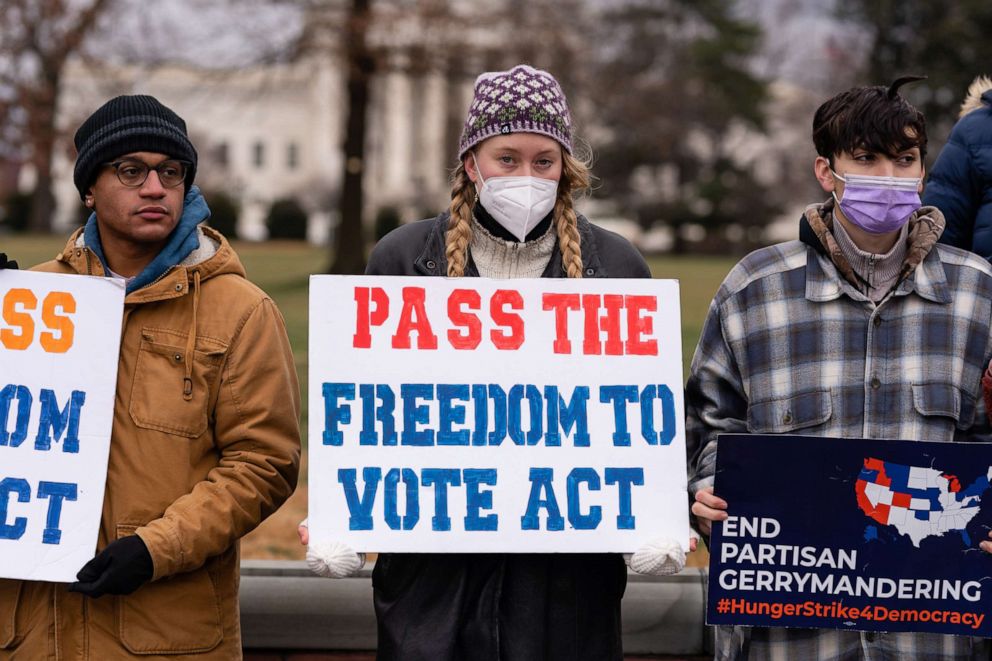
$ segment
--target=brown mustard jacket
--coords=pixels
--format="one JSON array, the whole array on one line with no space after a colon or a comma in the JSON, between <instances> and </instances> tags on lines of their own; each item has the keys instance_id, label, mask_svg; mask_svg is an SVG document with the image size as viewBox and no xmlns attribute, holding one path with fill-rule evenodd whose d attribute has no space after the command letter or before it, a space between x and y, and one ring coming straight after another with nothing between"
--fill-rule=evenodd
<instances>
[{"instance_id":1,"label":"brown mustard jacket","mask_svg":"<svg viewBox=\"0 0 992 661\"><path fill-rule=\"evenodd\" d=\"M238 541L282 504L296 486L300 456L299 385L284 322L272 299L247 280L238 256L218 232L202 227L200 249L155 282L126 296L106 491L97 551L123 536L138 534L147 545L154 563L154 579L129 596L90 598L68 592L65 584L0 579L0 659L95 661L109 659L241 659L238 599L239 570ZM78 231L56 259L35 268L40 271L105 275L99 259L81 243ZM187 341L195 329L195 346Z\"/></svg>"}]
</instances>

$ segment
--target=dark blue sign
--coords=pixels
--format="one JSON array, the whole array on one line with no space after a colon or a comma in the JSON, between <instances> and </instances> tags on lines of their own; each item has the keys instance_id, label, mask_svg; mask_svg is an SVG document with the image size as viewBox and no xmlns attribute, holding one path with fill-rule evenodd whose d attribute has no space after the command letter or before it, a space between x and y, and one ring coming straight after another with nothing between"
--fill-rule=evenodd
<instances>
[{"instance_id":1,"label":"dark blue sign","mask_svg":"<svg viewBox=\"0 0 992 661\"><path fill-rule=\"evenodd\" d=\"M707 623L847 629L870 631L916 631L992 637L992 557L978 548L992 526L992 444L897 441L733 434L720 436L714 492L728 502L729 519L712 527Z\"/></svg>"}]
</instances>

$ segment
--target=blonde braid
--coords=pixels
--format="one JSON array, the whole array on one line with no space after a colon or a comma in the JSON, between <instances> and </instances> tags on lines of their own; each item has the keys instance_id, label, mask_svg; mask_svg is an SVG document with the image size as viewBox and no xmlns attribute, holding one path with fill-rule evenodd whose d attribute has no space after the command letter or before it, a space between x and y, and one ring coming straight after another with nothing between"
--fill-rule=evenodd
<instances>
[{"instance_id":1,"label":"blonde braid","mask_svg":"<svg viewBox=\"0 0 992 661\"><path fill-rule=\"evenodd\" d=\"M463 164L459 163L452 176L452 187L449 225L445 235L445 252L447 264L447 276L452 277L463 277L467 259L468 247L471 239L472 231L471 225L472 209L472 204L474 200L474 186L467 174Z\"/></svg>"},{"instance_id":2,"label":"blonde braid","mask_svg":"<svg viewBox=\"0 0 992 661\"><path fill-rule=\"evenodd\" d=\"M563 151L563 163L562 174L559 182L557 198L554 209L554 221L563 262L569 278L583 278L583 266L581 254L581 242L577 224L577 217L573 205L573 197L575 193L583 191L589 187L590 179L588 164L568 153Z\"/></svg>"}]
</instances>

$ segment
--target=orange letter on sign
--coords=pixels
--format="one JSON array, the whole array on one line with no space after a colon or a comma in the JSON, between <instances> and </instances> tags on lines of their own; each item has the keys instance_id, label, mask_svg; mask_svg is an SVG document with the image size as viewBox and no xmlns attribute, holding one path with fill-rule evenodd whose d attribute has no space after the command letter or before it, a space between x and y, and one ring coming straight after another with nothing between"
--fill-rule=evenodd
<instances>
[{"instance_id":1,"label":"orange letter on sign","mask_svg":"<svg viewBox=\"0 0 992 661\"><path fill-rule=\"evenodd\" d=\"M28 289L10 289L4 297L3 302L3 319L8 325L22 329L19 334L8 328L0 329L0 341L8 350L26 350L33 341L35 327L33 319L29 314L16 310L18 304L29 310L35 309L37 305L37 300L34 294Z\"/></svg>"},{"instance_id":2,"label":"orange letter on sign","mask_svg":"<svg viewBox=\"0 0 992 661\"><path fill-rule=\"evenodd\" d=\"M51 353L65 353L72 346L74 338L74 324L68 315L74 314L76 310L76 303L72 295L66 292L51 292L43 301L42 319L47 328L51 331L57 331L58 335L52 332L43 332L40 336L40 342L45 351ZM56 314L56 308L60 308L64 315Z\"/></svg>"}]
</instances>

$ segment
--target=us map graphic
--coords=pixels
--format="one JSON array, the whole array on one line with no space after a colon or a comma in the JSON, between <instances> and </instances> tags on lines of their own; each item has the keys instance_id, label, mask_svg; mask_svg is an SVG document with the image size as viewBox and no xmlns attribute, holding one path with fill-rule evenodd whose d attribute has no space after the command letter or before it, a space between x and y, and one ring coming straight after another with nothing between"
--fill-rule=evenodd
<instances>
[{"instance_id":1,"label":"us map graphic","mask_svg":"<svg viewBox=\"0 0 992 661\"><path fill-rule=\"evenodd\" d=\"M941 536L953 531L960 534L965 545L970 546L972 542L965 528L979 511L983 495L990 487L992 476L992 465L985 476L981 476L964 488L956 475L933 468L905 465L884 461L874 457L866 457L855 485L858 506L870 519L884 526L894 527L897 532L908 537L917 549L922 541L930 537ZM874 525L869 525L865 532L865 541L878 540L878 531Z\"/></svg>"}]
</instances>

